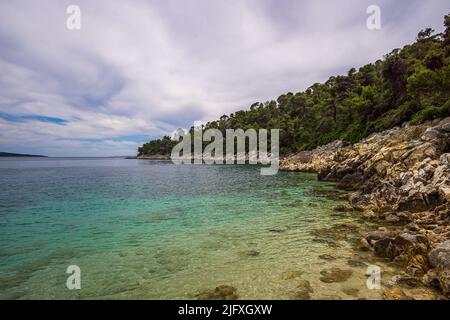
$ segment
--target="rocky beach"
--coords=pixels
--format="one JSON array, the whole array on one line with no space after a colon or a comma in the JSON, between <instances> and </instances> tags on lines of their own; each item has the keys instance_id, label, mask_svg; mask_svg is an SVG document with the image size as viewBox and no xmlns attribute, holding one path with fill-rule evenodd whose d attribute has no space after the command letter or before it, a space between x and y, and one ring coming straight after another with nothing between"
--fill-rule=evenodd
<instances>
[{"instance_id":1,"label":"rocky beach","mask_svg":"<svg viewBox=\"0 0 450 320\"><path fill-rule=\"evenodd\" d=\"M337 207L335 211L361 211L365 220L380 223L378 229L355 228L355 246L358 250L371 251L374 255L394 261L404 269L404 274L394 277L391 282L395 284L407 283L411 287L423 286L437 288L446 298L450 297L450 137L450 117L418 125L405 125L372 135L358 143L347 145L341 141L336 141L310 151L303 151L281 160L280 169L288 171L317 172L319 180L337 182L339 188L348 191L348 204ZM399 286L394 286L385 290L384 295L385 299L415 299Z\"/></svg>"}]
</instances>

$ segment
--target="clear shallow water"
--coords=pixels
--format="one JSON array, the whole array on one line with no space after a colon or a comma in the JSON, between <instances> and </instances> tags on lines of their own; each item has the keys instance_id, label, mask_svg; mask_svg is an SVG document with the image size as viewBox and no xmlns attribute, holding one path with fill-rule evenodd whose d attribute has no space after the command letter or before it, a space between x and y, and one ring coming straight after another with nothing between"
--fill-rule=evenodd
<instances>
[{"instance_id":1,"label":"clear shallow water","mask_svg":"<svg viewBox=\"0 0 450 320\"><path fill-rule=\"evenodd\" d=\"M336 215L332 208L342 202L311 193L312 190L333 190L333 185L319 182L313 174L279 172L277 176L260 176L258 166L176 166L168 162L118 159L0 159L0 298L7 299L137 298L142 299L164 299L193 298L200 292L222 285L235 286L240 299L295 299L299 281L308 280L313 288L312 298L379 298L382 292L366 289L365 265L349 266L348 259L370 263L370 257L355 253L348 242L332 238L332 243L314 238L311 234L314 230L356 220L350 215ZM320 280L320 270L335 267L352 270L351 279L341 283L325 283ZM65 268L73 264L81 268L81 290L67 290ZM330 261L318 258L325 253L336 258ZM394 272L393 267L383 264L384 271Z\"/></svg>"}]
</instances>

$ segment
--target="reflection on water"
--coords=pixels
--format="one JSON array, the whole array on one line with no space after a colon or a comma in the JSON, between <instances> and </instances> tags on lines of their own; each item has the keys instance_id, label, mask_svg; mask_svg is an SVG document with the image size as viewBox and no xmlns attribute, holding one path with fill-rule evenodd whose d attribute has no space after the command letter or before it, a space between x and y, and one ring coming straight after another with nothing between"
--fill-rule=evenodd
<instances>
[{"instance_id":1,"label":"reflection on water","mask_svg":"<svg viewBox=\"0 0 450 320\"><path fill-rule=\"evenodd\" d=\"M260 176L257 166L175 166L170 163L119 159L41 159L35 161L28 160L0 161L0 182L3 187L0 197L0 298L28 299L77 298L164 299L229 298L254 299L349 299L381 297L381 290L368 290L365 285L367 264L376 263L382 267L384 280L396 272L393 267L366 254L354 250L352 245L359 226L356 214L336 212L331 209L342 202L341 195L332 185L318 182L313 174L280 173L276 176ZM66 268L73 263L81 267L81 290L70 291L66 287Z\"/></svg>"}]
</instances>

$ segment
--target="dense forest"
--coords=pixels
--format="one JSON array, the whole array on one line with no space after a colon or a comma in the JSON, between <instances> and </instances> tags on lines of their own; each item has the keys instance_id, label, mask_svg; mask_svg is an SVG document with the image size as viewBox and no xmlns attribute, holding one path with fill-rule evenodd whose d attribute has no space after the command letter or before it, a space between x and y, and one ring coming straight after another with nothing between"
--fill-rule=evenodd
<instances>
[{"instance_id":1,"label":"dense forest","mask_svg":"<svg viewBox=\"0 0 450 320\"><path fill-rule=\"evenodd\" d=\"M356 142L372 133L400 125L405 122L418 123L450 115L450 15L446 15L444 20L445 32L437 34L430 28L420 31L415 42L400 49L395 49L380 60L357 69L351 68L346 75L331 76L324 84L315 83L303 92L282 94L276 101L258 102L252 104L248 110L221 116L219 120L207 123L203 129L217 128L225 135L225 129L245 129L280 129L280 154L287 154L309 149L339 139L352 143ZM139 155L170 154L172 148L177 142L167 137L151 141L138 149Z\"/></svg>"}]
</instances>

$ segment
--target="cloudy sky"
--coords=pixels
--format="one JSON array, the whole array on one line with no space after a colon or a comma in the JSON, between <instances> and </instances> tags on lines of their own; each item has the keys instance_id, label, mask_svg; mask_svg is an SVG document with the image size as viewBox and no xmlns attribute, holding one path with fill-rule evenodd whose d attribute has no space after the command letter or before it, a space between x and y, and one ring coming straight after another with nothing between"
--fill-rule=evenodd
<instances>
[{"instance_id":1,"label":"cloudy sky","mask_svg":"<svg viewBox=\"0 0 450 320\"><path fill-rule=\"evenodd\" d=\"M274 99L283 93L301 91L316 82L323 82L331 75L344 73L353 66L358 67L380 58L393 49L413 41L418 31L429 26L440 32L444 15L450 11L448 0L394 0L390 1L360 0L325 1L311 0L178 0L174 1L74 0L44 0L36 1L0 0L0 151L46 154L52 156L103 156L135 154L137 146L152 138L164 135L179 127L189 127L195 121L206 121L250 106L253 102ZM381 9L382 29L371 31L366 28L366 7L376 3ZM72 3L81 8L81 30L70 30L66 28L67 8Z\"/></svg>"}]
</instances>

